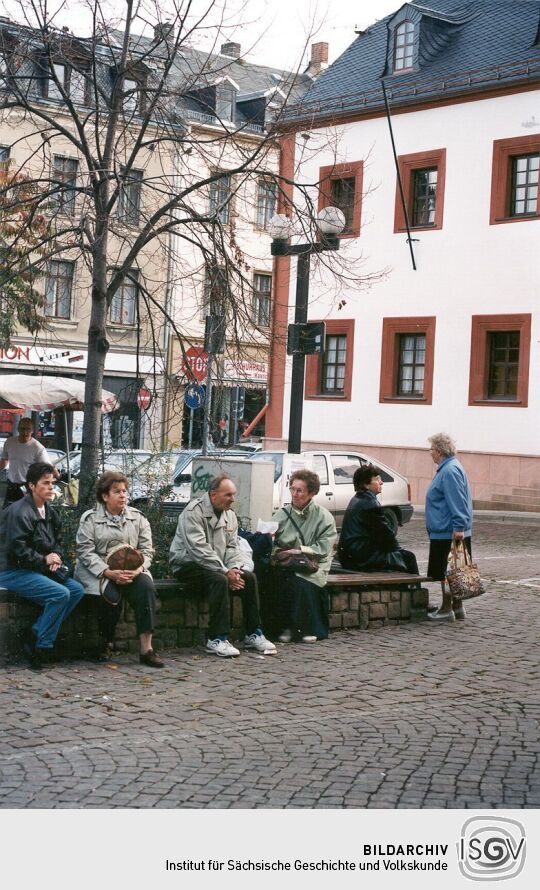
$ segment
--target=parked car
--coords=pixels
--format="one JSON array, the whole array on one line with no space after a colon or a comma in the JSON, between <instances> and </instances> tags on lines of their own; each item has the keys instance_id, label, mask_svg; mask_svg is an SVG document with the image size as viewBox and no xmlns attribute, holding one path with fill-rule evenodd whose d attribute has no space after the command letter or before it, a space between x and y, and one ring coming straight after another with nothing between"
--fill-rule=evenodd
<instances>
[{"instance_id":1,"label":"parked car","mask_svg":"<svg viewBox=\"0 0 540 890\"><path fill-rule=\"evenodd\" d=\"M48 457L50 462L56 465L60 460L65 460L66 456L66 452L62 450L54 448L51 448L45 445Z\"/></svg>"},{"instance_id":2,"label":"parked car","mask_svg":"<svg viewBox=\"0 0 540 890\"><path fill-rule=\"evenodd\" d=\"M64 452L62 457L61 455L54 459L53 463L57 469L61 474L67 471L67 456ZM79 462L81 453L80 450L73 450L69 452L69 456L70 468L76 456Z\"/></svg>"},{"instance_id":3,"label":"parked car","mask_svg":"<svg viewBox=\"0 0 540 890\"><path fill-rule=\"evenodd\" d=\"M380 468L383 487L380 501L394 530L410 520L413 513L410 496L410 487L406 478L392 469L362 453L347 451L330 451L315 450L302 452L302 457L308 459L312 469L318 474L321 484L320 492L315 498L316 502L327 508L335 516L337 528L341 528L345 511L354 493L353 479L354 473L362 464L373 463ZM271 460L275 465L274 508L277 509L284 502L282 477L285 452L275 451L261 451L248 456L250 460L257 461Z\"/></svg>"},{"instance_id":4,"label":"parked car","mask_svg":"<svg viewBox=\"0 0 540 890\"><path fill-rule=\"evenodd\" d=\"M165 514L178 515L185 507L191 498L192 464L194 459L202 455L202 449L187 449L178 453L176 463L172 475L167 483L152 491L149 487L139 483L138 472L134 477L131 488L131 502L136 506L142 509L157 497L161 500ZM247 459L251 456L246 450L226 449L212 449L207 456L216 459L216 473L220 472L219 459L231 457Z\"/></svg>"},{"instance_id":5,"label":"parked car","mask_svg":"<svg viewBox=\"0 0 540 890\"><path fill-rule=\"evenodd\" d=\"M98 472L101 473L107 470L119 470L124 473L130 478L139 466L153 456L153 452L148 450L136 449L116 449L108 452L104 452L100 457L98 465ZM71 477L77 479L80 474L82 452L78 451L72 457L70 453L70 469ZM64 456L54 463L60 471L62 480L67 482L67 463Z\"/></svg>"},{"instance_id":6,"label":"parked car","mask_svg":"<svg viewBox=\"0 0 540 890\"><path fill-rule=\"evenodd\" d=\"M181 453L177 450L156 453L138 465L130 477L130 487L129 492L130 502L135 506L142 508L157 499L165 496L172 486L175 469Z\"/></svg>"},{"instance_id":7,"label":"parked car","mask_svg":"<svg viewBox=\"0 0 540 890\"><path fill-rule=\"evenodd\" d=\"M258 452L262 450L262 443L249 440L241 440L234 445L235 449L252 453Z\"/></svg>"},{"instance_id":8,"label":"parked car","mask_svg":"<svg viewBox=\"0 0 540 890\"><path fill-rule=\"evenodd\" d=\"M139 449L117 449L104 454L98 463L98 473L100 474L108 470L119 470L128 477L130 484L130 503L140 500L142 504L147 502L151 491L159 490L162 485L170 481L172 471L177 459L177 451L155 452ZM60 479L55 488L55 497L57 501L70 504L78 502L78 481L80 476L81 452L75 452L70 460L71 482L68 486L68 473L65 458L56 463L61 473Z\"/></svg>"},{"instance_id":9,"label":"parked car","mask_svg":"<svg viewBox=\"0 0 540 890\"><path fill-rule=\"evenodd\" d=\"M396 471L362 453L318 450L301 453L321 479L321 489L315 500L328 509L335 516L337 527L341 528L345 511L354 494L353 477L355 470L363 464L373 462L380 468L384 485L380 499L394 530L410 520L413 513L410 497L410 487L407 479ZM161 496L165 513L176 515L182 511L191 498L192 459L201 455L200 450L181 452L173 476L172 484L162 489ZM274 485L274 510L288 500L284 495L282 477L285 452L277 451L261 451L231 450L222 453L224 457L239 457L253 461L271 461L275 464ZM289 456L289 461L295 456Z\"/></svg>"}]
</instances>

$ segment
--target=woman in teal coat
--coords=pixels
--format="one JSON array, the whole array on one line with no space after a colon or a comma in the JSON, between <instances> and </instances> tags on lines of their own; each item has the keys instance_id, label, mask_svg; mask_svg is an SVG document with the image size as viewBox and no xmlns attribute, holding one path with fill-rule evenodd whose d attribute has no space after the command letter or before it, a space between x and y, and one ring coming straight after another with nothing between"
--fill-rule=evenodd
<instances>
[{"instance_id":1,"label":"woman in teal coat","mask_svg":"<svg viewBox=\"0 0 540 890\"><path fill-rule=\"evenodd\" d=\"M318 570L311 575L274 569L274 589L279 610L282 630L279 638L281 642L290 642L293 638L309 643L328 638L329 625L328 614L329 610L326 584L332 561L337 532L334 519L329 510L312 501L321 486L317 473L308 470L298 470L291 475L289 482L292 503L283 507L274 514L273 520L279 522L274 543L275 549L305 554L314 557L318 562Z\"/></svg>"}]
</instances>

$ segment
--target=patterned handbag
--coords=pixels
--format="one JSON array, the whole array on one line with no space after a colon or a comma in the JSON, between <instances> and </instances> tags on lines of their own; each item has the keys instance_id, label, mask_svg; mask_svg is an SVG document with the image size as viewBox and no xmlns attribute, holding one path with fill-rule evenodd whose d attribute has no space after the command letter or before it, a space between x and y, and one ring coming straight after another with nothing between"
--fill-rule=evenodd
<instances>
[{"instance_id":1,"label":"patterned handbag","mask_svg":"<svg viewBox=\"0 0 540 890\"><path fill-rule=\"evenodd\" d=\"M472 562L470 555L462 540L453 542L449 555L446 576L452 597L460 600L473 598L485 594L485 589L481 579L477 565Z\"/></svg>"}]
</instances>

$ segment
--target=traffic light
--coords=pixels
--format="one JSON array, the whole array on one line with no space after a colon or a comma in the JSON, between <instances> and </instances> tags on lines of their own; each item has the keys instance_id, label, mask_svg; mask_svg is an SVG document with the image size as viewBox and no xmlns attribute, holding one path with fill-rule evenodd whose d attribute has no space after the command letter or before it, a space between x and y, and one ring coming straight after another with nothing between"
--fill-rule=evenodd
<instances>
[{"instance_id":1,"label":"traffic light","mask_svg":"<svg viewBox=\"0 0 540 890\"><path fill-rule=\"evenodd\" d=\"M287 354L291 355L298 354L320 354L324 352L325 340L325 326L324 322L317 322L311 323L300 323L290 324L288 328L287 350Z\"/></svg>"}]
</instances>

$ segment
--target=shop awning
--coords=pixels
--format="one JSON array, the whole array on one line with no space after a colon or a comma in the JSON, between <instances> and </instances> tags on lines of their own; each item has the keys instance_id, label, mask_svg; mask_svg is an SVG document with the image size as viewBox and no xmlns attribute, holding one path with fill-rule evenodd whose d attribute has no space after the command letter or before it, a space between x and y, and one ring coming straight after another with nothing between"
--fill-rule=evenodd
<instances>
[{"instance_id":1,"label":"shop awning","mask_svg":"<svg viewBox=\"0 0 540 890\"><path fill-rule=\"evenodd\" d=\"M21 374L0 375L0 409L19 409L37 411L45 411L63 407L73 410L82 410L84 406L85 381L70 378ZM102 394L102 413L110 413L119 407L118 401L115 395L103 389Z\"/></svg>"}]
</instances>

